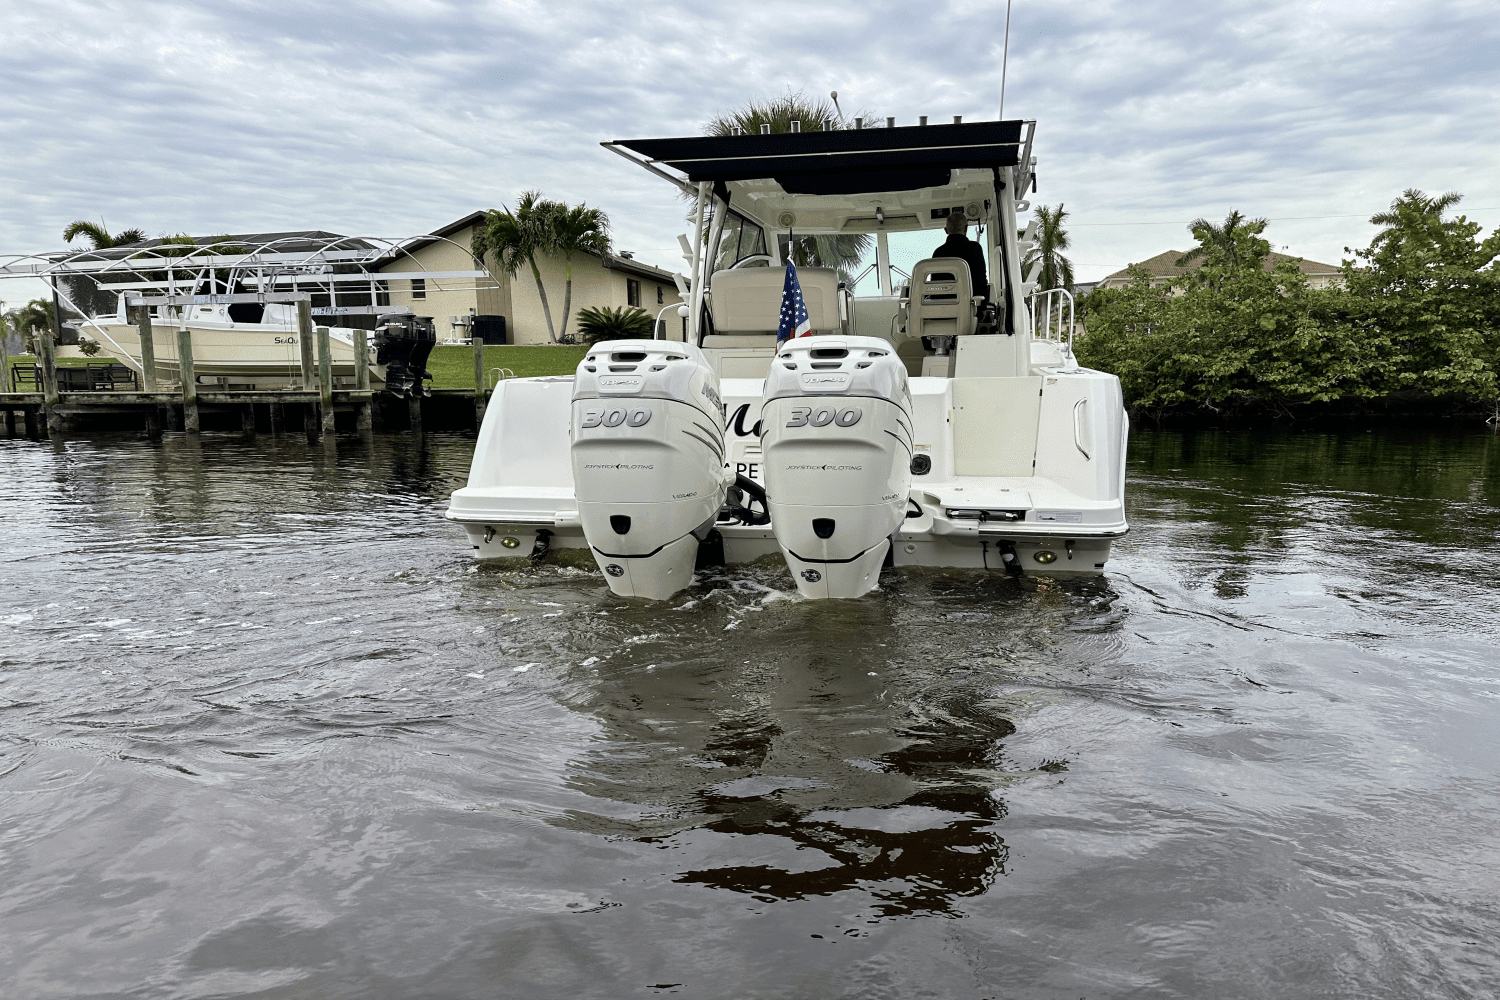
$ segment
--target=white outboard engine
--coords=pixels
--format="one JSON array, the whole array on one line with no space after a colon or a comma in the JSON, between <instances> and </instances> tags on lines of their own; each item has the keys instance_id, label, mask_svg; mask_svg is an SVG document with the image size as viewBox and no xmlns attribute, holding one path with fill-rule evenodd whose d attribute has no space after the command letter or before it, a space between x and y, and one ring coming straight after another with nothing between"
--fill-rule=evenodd
<instances>
[{"instance_id":1,"label":"white outboard engine","mask_svg":"<svg viewBox=\"0 0 1500 1000\"><path fill-rule=\"evenodd\" d=\"M855 598L875 588L893 534L906 515L911 476L913 422L906 370L889 341L868 337L811 336L788 340L778 351L765 382L762 427L763 468L772 527L800 593L807 598Z\"/></svg>"},{"instance_id":2,"label":"white outboard engine","mask_svg":"<svg viewBox=\"0 0 1500 1000\"><path fill-rule=\"evenodd\" d=\"M576 370L573 392L571 462L583 533L612 591L617 595L665 599L691 582L699 542L713 527L733 475L725 463L725 419L716 376L698 347L669 341L625 340L597 343Z\"/></svg>"}]
</instances>

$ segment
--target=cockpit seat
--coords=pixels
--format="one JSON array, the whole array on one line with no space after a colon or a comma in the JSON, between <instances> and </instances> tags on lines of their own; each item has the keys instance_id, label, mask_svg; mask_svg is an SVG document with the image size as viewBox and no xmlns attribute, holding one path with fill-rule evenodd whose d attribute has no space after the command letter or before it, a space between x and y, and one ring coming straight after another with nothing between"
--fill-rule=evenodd
<instances>
[{"instance_id":1,"label":"cockpit seat","mask_svg":"<svg viewBox=\"0 0 1500 1000\"><path fill-rule=\"evenodd\" d=\"M907 297L903 303L902 318L907 337L966 336L975 332L982 297L968 295L971 287L968 263L960 258L930 258L918 262L913 268Z\"/></svg>"},{"instance_id":2,"label":"cockpit seat","mask_svg":"<svg viewBox=\"0 0 1500 1000\"><path fill-rule=\"evenodd\" d=\"M750 267L715 272L710 283L711 310L714 334L705 338L703 348L723 348L747 346L746 337L770 335L773 339L779 326L785 276L784 267ZM831 268L804 267L796 269L813 333L842 333L839 303L838 272Z\"/></svg>"}]
</instances>

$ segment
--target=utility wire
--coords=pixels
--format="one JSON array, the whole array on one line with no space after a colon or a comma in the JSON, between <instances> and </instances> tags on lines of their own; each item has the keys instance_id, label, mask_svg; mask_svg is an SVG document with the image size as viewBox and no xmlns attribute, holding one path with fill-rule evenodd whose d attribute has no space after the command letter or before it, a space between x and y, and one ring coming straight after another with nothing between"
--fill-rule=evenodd
<instances>
[{"instance_id":1,"label":"utility wire","mask_svg":"<svg viewBox=\"0 0 1500 1000\"><path fill-rule=\"evenodd\" d=\"M1069 222L1068 228L1127 226L1180 225L1190 225L1193 220L1148 222L1144 221L1136 222L1082 223ZM1352 218L1367 218L1375 213L1357 213L1353 214L1298 217L1278 217L1266 219L1268 222ZM1491 211L1500 210L1500 206L1470 208L1469 211Z\"/></svg>"}]
</instances>

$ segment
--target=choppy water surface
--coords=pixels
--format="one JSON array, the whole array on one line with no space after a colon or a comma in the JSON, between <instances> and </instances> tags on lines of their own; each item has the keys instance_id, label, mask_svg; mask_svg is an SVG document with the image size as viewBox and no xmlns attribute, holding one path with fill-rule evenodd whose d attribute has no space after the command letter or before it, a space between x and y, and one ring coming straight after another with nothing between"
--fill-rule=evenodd
<instances>
[{"instance_id":1,"label":"choppy water surface","mask_svg":"<svg viewBox=\"0 0 1500 1000\"><path fill-rule=\"evenodd\" d=\"M0 993L7 997L1008 997L1482 997L1500 983L1500 541L1500 442L1456 433L1248 436L1136 434L1130 469L1132 526L1102 582L1046 585L949 573L887 575L884 591L859 602L799 603L783 573L737 570L709 576L665 607L615 600L596 573L474 570L463 536L440 519L444 497L466 474L470 443L455 437L341 442L337 456L294 441L76 439L62 446L0 440L0 624Z\"/></svg>"}]
</instances>

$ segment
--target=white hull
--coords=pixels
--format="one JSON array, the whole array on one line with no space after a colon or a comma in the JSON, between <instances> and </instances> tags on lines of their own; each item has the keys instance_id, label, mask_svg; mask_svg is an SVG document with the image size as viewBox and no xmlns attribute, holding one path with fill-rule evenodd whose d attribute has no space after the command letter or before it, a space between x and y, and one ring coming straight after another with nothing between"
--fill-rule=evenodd
<instances>
[{"instance_id":1,"label":"white hull","mask_svg":"<svg viewBox=\"0 0 1500 1000\"><path fill-rule=\"evenodd\" d=\"M225 380L229 383L287 383L301 380L299 336L294 324L256 324L208 321L194 318L188 324L192 339L194 373L201 380ZM100 341L103 354L109 354L137 371L141 371L141 340L137 326L102 317L84 328L87 335ZM178 329L174 320L168 319L152 325L157 378L169 381L179 381ZM330 329L330 357L334 381L352 383L356 370L352 332L339 328ZM382 374L371 364L372 381L383 381Z\"/></svg>"},{"instance_id":2,"label":"white hull","mask_svg":"<svg viewBox=\"0 0 1500 1000\"><path fill-rule=\"evenodd\" d=\"M1006 570L1009 552L1022 572L1052 576L1097 576L1105 569L1112 541L1128 532L1123 503L1126 421L1115 376L1074 367L1054 367L1024 378L911 378L916 454L929 456L931 471L911 478L910 511L892 537L893 565ZM550 548L586 549L569 459L572 377L509 379L497 386L478 438L468 485L454 493L446 516L465 530L478 559L526 556L541 529L547 532ZM728 417L728 456L735 472L763 482L761 444L756 426L761 412L762 379L727 378L720 385ZM781 554L772 526L720 525L726 563L739 564ZM981 519L967 512L994 512Z\"/></svg>"}]
</instances>

